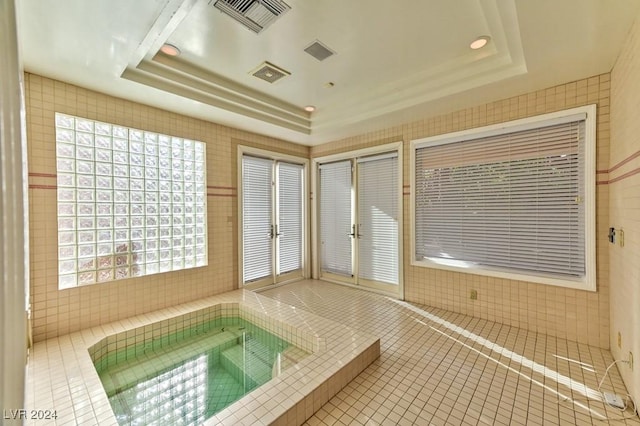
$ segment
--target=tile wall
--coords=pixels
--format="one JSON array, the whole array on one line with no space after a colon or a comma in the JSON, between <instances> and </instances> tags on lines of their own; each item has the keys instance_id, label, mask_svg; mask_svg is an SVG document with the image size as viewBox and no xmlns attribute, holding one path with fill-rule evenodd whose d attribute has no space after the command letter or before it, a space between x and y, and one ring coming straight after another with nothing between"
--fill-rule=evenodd
<instances>
[{"instance_id":1,"label":"tile wall","mask_svg":"<svg viewBox=\"0 0 640 426\"><path fill-rule=\"evenodd\" d=\"M640 224L640 121L637 116L640 108L640 22L639 15L632 29L612 71L611 138L611 153L607 173L603 173L600 179L608 182L610 194L609 212L610 218L609 226L617 228L617 240L615 244L609 244L611 295L610 305L611 323L611 350L615 359L627 360L630 350L635 358L633 370L627 365L620 365L619 370L628 389L636 401L640 400ZM622 338L618 347L618 332ZM625 234L621 239L620 230Z\"/></svg>"},{"instance_id":2,"label":"tile wall","mask_svg":"<svg viewBox=\"0 0 640 426\"><path fill-rule=\"evenodd\" d=\"M311 149L312 158L398 141L404 141L404 284L405 300L473 316L604 348L609 347L609 257L607 235L609 208L609 187L605 184L597 184L597 292L582 291L546 285L410 266L409 173L409 152L411 140L493 124L595 103L598 107L597 128L597 171L607 170L609 163L609 141L610 73L589 78L455 112L426 118L422 120L321 145ZM470 300L470 289L478 290L478 300Z\"/></svg>"},{"instance_id":3,"label":"tile wall","mask_svg":"<svg viewBox=\"0 0 640 426\"><path fill-rule=\"evenodd\" d=\"M25 77L29 171L30 247L30 288L32 307L33 339L38 341L212 295L237 288L237 146L241 144L308 158L308 148L124 100L37 75L28 73ZM207 144L208 234L209 265L205 267L58 291L57 279L56 163L54 112L59 112L140 129L202 141Z\"/></svg>"}]
</instances>

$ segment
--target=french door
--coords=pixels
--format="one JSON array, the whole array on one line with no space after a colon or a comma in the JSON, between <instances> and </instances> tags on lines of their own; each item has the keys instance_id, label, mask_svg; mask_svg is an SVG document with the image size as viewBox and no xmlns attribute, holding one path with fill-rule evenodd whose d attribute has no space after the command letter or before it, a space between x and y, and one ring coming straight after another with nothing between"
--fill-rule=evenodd
<instances>
[{"instance_id":1,"label":"french door","mask_svg":"<svg viewBox=\"0 0 640 426\"><path fill-rule=\"evenodd\" d=\"M305 185L305 168L304 164L244 154L241 160L242 195L241 200L242 246L241 251L242 264L241 279L243 287L257 288L297 278L303 277L305 266L305 205L304 201Z\"/></svg>"},{"instance_id":2,"label":"french door","mask_svg":"<svg viewBox=\"0 0 640 426\"><path fill-rule=\"evenodd\" d=\"M401 236L399 162L397 151L356 156L351 158L320 162L318 169L319 198L318 203L318 232L319 276L325 279L371 288L400 296L400 268L401 260L399 251Z\"/></svg>"}]
</instances>

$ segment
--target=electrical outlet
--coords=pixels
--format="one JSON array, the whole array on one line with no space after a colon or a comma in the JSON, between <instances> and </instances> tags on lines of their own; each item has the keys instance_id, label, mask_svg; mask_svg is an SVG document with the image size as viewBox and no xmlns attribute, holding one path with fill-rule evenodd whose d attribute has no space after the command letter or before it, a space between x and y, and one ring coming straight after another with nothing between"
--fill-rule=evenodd
<instances>
[{"instance_id":1,"label":"electrical outlet","mask_svg":"<svg viewBox=\"0 0 640 426\"><path fill-rule=\"evenodd\" d=\"M629 367L633 372L633 355L631 351L630 350L628 357L628 363Z\"/></svg>"},{"instance_id":2,"label":"electrical outlet","mask_svg":"<svg viewBox=\"0 0 640 426\"><path fill-rule=\"evenodd\" d=\"M472 289L470 293L470 299L473 300L477 300L478 296L477 291Z\"/></svg>"},{"instance_id":3,"label":"electrical outlet","mask_svg":"<svg viewBox=\"0 0 640 426\"><path fill-rule=\"evenodd\" d=\"M621 348L622 346L622 337L620 332L618 332L617 335L617 344L618 348Z\"/></svg>"}]
</instances>

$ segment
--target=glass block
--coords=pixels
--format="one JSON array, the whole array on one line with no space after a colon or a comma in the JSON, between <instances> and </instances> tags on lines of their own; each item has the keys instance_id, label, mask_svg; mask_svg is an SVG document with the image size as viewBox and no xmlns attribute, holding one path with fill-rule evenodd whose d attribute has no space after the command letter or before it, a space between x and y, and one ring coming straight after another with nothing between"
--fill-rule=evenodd
<instances>
[{"instance_id":1,"label":"glass block","mask_svg":"<svg viewBox=\"0 0 640 426\"><path fill-rule=\"evenodd\" d=\"M187 225L194 225L195 223L195 221L194 216L185 216L184 219L184 224ZM189 206L187 207L185 207L185 213L190 213L190 211L187 211L193 209Z\"/></svg>"},{"instance_id":2,"label":"glass block","mask_svg":"<svg viewBox=\"0 0 640 426\"><path fill-rule=\"evenodd\" d=\"M159 264L157 263L147 263L146 266L146 272L147 274L151 274L158 273L159 271Z\"/></svg>"},{"instance_id":3,"label":"glass block","mask_svg":"<svg viewBox=\"0 0 640 426\"><path fill-rule=\"evenodd\" d=\"M67 232L58 232L58 245L76 244L76 235L75 231L73 232L69 231Z\"/></svg>"},{"instance_id":4,"label":"glass block","mask_svg":"<svg viewBox=\"0 0 640 426\"><path fill-rule=\"evenodd\" d=\"M183 248L183 243L184 243L182 238L173 238L173 248L175 249L179 248Z\"/></svg>"},{"instance_id":5,"label":"glass block","mask_svg":"<svg viewBox=\"0 0 640 426\"><path fill-rule=\"evenodd\" d=\"M117 126L113 126L113 135L114 137L127 139L128 137L128 129L123 127Z\"/></svg>"},{"instance_id":6,"label":"glass block","mask_svg":"<svg viewBox=\"0 0 640 426\"><path fill-rule=\"evenodd\" d=\"M77 175L77 186L80 188L94 188L95 186L95 177L92 175Z\"/></svg>"},{"instance_id":7,"label":"glass block","mask_svg":"<svg viewBox=\"0 0 640 426\"><path fill-rule=\"evenodd\" d=\"M194 177L193 173L186 173L185 171L184 176L184 178L185 184L190 183L194 181Z\"/></svg>"},{"instance_id":8,"label":"glass block","mask_svg":"<svg viewBox=\"0 0 640 426\"><path fill-rule=\"evenodd\" d=\"M173 216L173 225L176 226L181 226L185 223L183 223L183 218L180 216Z\"/></svg>"},{"instance_id":9,"label":"glass block","mask_svg":"<svg viewBox=\"0 0 640 426\"><path fill-rule=\"evenodd\" d=\"M114 241L118 242L125 241L129 241L129 229L115 229L114 236Z\"/></svg>"},{"instance_id":10,"label":"glass block","mask_svg":"<svg viewBox=\"0 0 640 426\"><path fill-rule=\"evenodd\" d=\"M57 179L57 183L58 187L75 187L75 181L76 183L75 175L73 174L65 174L59 171L58 170Z\"/></svg>"},{"instance_id":11,"label":"glass block","mask_svg":"<svg viewBox=\"0 0 640 426\"><path fill-rule=\"evenodd\" d=\"M158 191L158 181L154 180L145 180L145 190L148 191Z\"/></svg>"},{"instance_id":12,"label":"glass block","mask_svg":"<svg viewBox=\"0 0 640 426\"><path fill-rule=\"evenodd\" d=\"M129 175L129 168L127 165L119 164L114 164L113 167L113 175L119 177L128 177Z\"/></svg>"},{"instance_id":13,"label":"glass block","mask_svg":"<svg viewBox=\"0 0 640 426\"><path fill-rule=\"evenodd\" d=\"M171 145L171 137L169 136L160 134L159 136L158 134L158 142L160 145L169 146Z\"/></svg>"},{"instance_id":14,"label":"glass block","mask_svg":"<svg viewBox=\"0 0 640 426\"><path fill-rule=\"evenodd\" d=\"M75 259L76 257L76 247L75 245L72 245L68 246L62 246L58 248L58 256L59 260L66 260Z\"/></svg>"},{"instance_id":15,"label":"glass block","mask_svg":"<svg viewBox=\"0 0 640 426\"><path fill-rule=\"evenodd\" d=\"M195 186L193 182L185 182L184 185L183 189L186 195L187 194L192 194L195 190Z\"/></svg>"},{"instance_id":16,"label":"glass block","mask_svg":"<svg viewBox=\"0 0 640 426\"><path fill-rule=\"evenodd\" d=\"M129 190L129 179L125 178L114 177L113 181L114 187L115 189L120 190Z\"/></svg>"},{"instance_id":17,"label":"glass block","mask_svg":"<svg viewBox=\"0 0 640 426\"><path fill-rule=\"evenodd\" d=\"M145 170L145 177L146 179L150 179L157 180L158 178L158 169L150 167L146 167Z\"/></svg>"},{"instance_id":18,"label":"glass block","mask_svg":"<svg viewBox=\"0 0 640 426\"><path fill-rule=\"evenodd\" d=\"M94 174L94 161L78 160L76 162L76 169L77 173L86 174Z\"/></svg>"},{"instance_id":19,"label":"glass block","mask_svg":"<svg viewBox=\"0 0 640 426\"><path fill-rule=\"evenodd\" d=\"M172 205L173 214L176 215L181 215L185 212L182 211L184 210L183 206L173 204L175 205Z\"/></svg>"},{"instance_id":20,"label":"glass block","mask_svg":"<svg viewBox=\"0 0 640 426\"><path fill-rule=\"evenodd\" d=\"M130 176L133 178L143 178L144 176L144 168L141 166L132 166L129 168Z\"/></svg>"},{"instance_id":21,"label":"glass block","mask_svg":"<svg viewBox=\"0 0 640 426\"><path fill-rule=\"evenodd\" d=\"M132 228L131 231L131 239L134 240L139 240L144 239L144 229L142 228Z\"/></svg>"},{"instance_id":22,"label":"glass block","mask_svg":"<svg viewBox=\"0 0 640 426\"><path fill-rule=\"evenodd\" d=\"M113 162L115 163L128 165L129 164L128 157L129 157L127 152L122 151L113 151Z\"/></svg>"},{"instance_id":23,"label":"glass block","mask_svg":"<svg viewBox=\"0 0 640 426\"><path fill-rule=\"evenodd\" d=\"M184 255L185 259L193 258L195 254L194 249L191 247L187 247L187 245L184 249Z\"/></svg>"},{"instance_id":24,"label":"glass block","mask_svg":"<svg viewBox=\"0 0 640 426\"><path fill-rule=\"evenodd\" d=\"M86 132L94 132L94 121L80 118L76 118L75 122L76 126L75 125L76 130Z\"/></svg>"},{"instance_id":25,"label":"glass block","mask_svg":"<svg viewBox=\"0 0 640 426\"><path fill-rule=\"evenodd\" d=\"M128 202L129 200L129 193L128 191L120 190L115 190L113 191L114 197L114 201L119 203Z\"/></svg>"},{"instance_id":26,"label":"glass block","mask_svg":"<svg viewBox=\"0 0 640 426\"><path fill-rule=\"evenodd\" d=\"M113 168L112 164L108 163L96 163L96 175L110 176L113 175Z\"/></svg>"},{"instance_id":27,"label":"glass block","mask_svg":"<svg viewBox=\"0 0 640 426\"><path fill-rule=\"evenodd\" d=\"M159 185L158 188L160 192L171 191L171 183L170 181L166 181L162 180L164 181L159 181Z\"/></svg>"},{"instance_id":28,"label":"glass block","mask_svg":"<svg viewBox=\"0 0 640 426\"><path fill-rule=\"evenodd\" d=\"M172 269L175 270L179 270L184 268L184 266L183 259L180 257L176 258L175 256L172 263Z\"/></svg>"},{"instance_id":29,"label":"glass block","mask_svg":"<svg viewBox=\"0 0 640 426\"><path fill-rule=\"evenodd\" d=\"M137 154L131 153L129 156L129 164L133 166L144 166L144 158L142 154Z\"/></svg>"},{"instance_id":30,"label":"glass block","mask_svg":"<svg viewBox=\"0 0 640 426\"><path fill-rule=\"evenodd\" d=\"M113 200L113 191L109 190L105 190L100 189L96 190L97 197L97 201L105 203L114 201Z\"/></svg>"},{"instance_id":31,"label":"glass block","mask_svg":"<svg viewBox=\"0 0 640 426\"><path fill-rule=\"evenodd\" d=\"M160 200L159 198L160 203L170 203L171 201L171 196L170 192L161 192L160 195Z\"/></svg>"},{"instance_id":32,"label":"glass block","mask_svg":"<svg viewBox=\"0 0 640 426\"><path fill-rule=\"evenodd\" d=\"M58 160L57 158L57 171L58 173L63 172L68 172L70 173L75 171L75 161L72 159L59 158Z\"/></svg>"},{"instance_id":33,"label":"glass block","mask_svg":"<svg viewBox=\"0 0 640 426\"><path fill-rule=\"evenodd\" d=\"M96 149L95 152L95 159L96 161L107 162L111 163L112 161L112 152L111 150L101 149Z\"/></svg>"},{"instance_id":34,"label":"glass block","mask_svg":"<svg viewBox=\"0 0 640 426\"><path fill-rule=\"evenodd\" d=\"M207 264L206 257L204 256L199 256L197 257L196 258L196 266L206 266Z\"/></svg>"},{"instance_id":35,"label":"glass block","mask_svg":"<svg viewBox=\"0 0 640 426\"><path fill-rule=\"evenodd\" d=\"M184 233L183 229L179 227L175 227L175 225L172 230L173 234L173 236L182 237Z\"/></svg>"},{"instance_id":36,"label":"glass block","mask_svg":"<svg viewBox=\"0 0 640 426\"><path fill-rule=\"evenodd\" d=\"M115 219L115 227L120 228L129 228L129 217L125 216L116 216Z\"/></svg>"},{"instance_id":37,"label":"glass block","mask_svg":"<svg viewBox=\"0 0 640 426\"><path fill-rule=\"evenodd\" d=\"M151 227L156 227L159 225L157 216L146 216L146 226Z\"/></svg>"},{"instance_id":38,"label":"glass block","mask_svg":"<svg viewBox=\"0 0 640 426\"><path fill-rule=\"evenodd\" d=\"M95 231L79 231L77 235L78 241L79 244L84 243L95 243L96 239L96 235Z\"/></svg>"},{"instance_id":39,"label":"glass block","mask_svg":"<svg viewBox=\"0 0 640 426\"><path fill-rule=\"evenodd\" d=\"M167 227L171 225L171 217L169 216L164 216L162 215L161 214L159 223L162 228Z\"/></svg>"},{"instance_id":40,"label":"glass block","mask_svg":"<svg viewBox=\"0 0 640 426\"><path fill-rule=\"evenodd\" d=\"M76 191L73 189L58 188L58 202L63 201L75 201L76 197Z\"/></svg>"},{"instance_id":41,"label":"glass block","mask_svg":"<svg viewBox=\"0 0 640 426\"><path fill-rule=\"evenodd\" d=\"M130 272L128 267L124 267L122 268L117 268L115 271L116 278L114 279L124 279L129 277L130 276L129 273Z\"/></svg>"},{"instance_id":42,"label":"glass block","mask_svg":"<svg viewBox=\"0 0 640 426\"><path fill-rule=\"evenodd\" d=\"M111 150L112 148L112 140L110 136L98 135L97 133L94 139L95 146L96 148L107 149Z\"/></svg>"},{"instance_id":43,"label":"glass block","mask_svg":"<svg viewBox=\"0 0 640 426\"><path fill-rule=\"evenodd\" d=\"M194 164L194 169L196 173L197 176L203 176L205 172L205 163L201 161L195 161Z\"/></svg>"},{"instance_id":44,"label":"glass block","mask_svg":"<svg viewBox=\"0 0 640 426\"><path fill-rule=\"evenodd\" d=\"M195 182L200 184L204 184L205 179L204 178L204 174L202 173L196 172L195 175ZM200 192L202 190L198 188L205 188L201 185L196 187L196 191Z\"/></svg>"},{"instance_id":45,"label":"glass block","mask_svg":"<svg viewBox=\"0 0 640 426\"><path fill-rule=\"evenodd\" d=\"M160 272L167 272L172 270L172 263L169 261L161 261L160 263L159 261L159 266Z\"/></svg>"},{"instance_id":46,"label":"glass block","mask_svg":"<svg viewBox=\"0 0 640 426\"><path fill-rule=\"evenodd\" d=\"M96 207L96 211L98 216L111 216L113 213L113 205L109 203L105 203L105 204L98 203Z\"/></svg>"},{"instance_id":47,"label":"glass block","mask_svg":"<svg viewBox=\"0 0 640 426\"><path fill-rule=\"evenodd\" d=\"M195 246L195 238L190 236L191 237L185 237L184 242L185 247L191 247Z\"/></svg>"},{"instance_id":48,"label":"glass block","mask_svg":"<svg viewBox=\"0 0 640 426\"><path fill-rule=\"evenodd\" d=\"M74 145L61 143L57 143L56 150L56 155L59 157L68 157L73 158L75 155L75 149Z\"/></svg>"},{"instance_id":49,"label":"glass block","mask_svg":"<svg viewBox=\"0 0 640 426\"><path fill-rule=\"evenodd\" d=\"M195 227L193 226L185 226L184 228L184 232L185 236L191 236L195 235Z\"/></svg>"},{"instance_id":50,"label":"glass block","mask_svg":"<svg viewBox=\"0 0 640 426\"><path fill-rule=\"evenodd\" d=\"M148 266L150 262L156 262L159 260L158 257L158 253L155 251L147 251L145 254L146 261L146 265Z\"/></svg>"},{"instance_id":51,"label":"glass block","mask_svg":"<svg viewBox=\"0 0 640 426\"><path fill-rule=\"evenodd\" d=\"M112 189L113 187L113 182L111 177L107 176L98 176L97 179L96 188L103 189Z\"/></svg>"},{"instance_id":52,"label":"glass block","mask_svg":"<svg viewBox=\"0 0 640 426\"><path fill-rule=\"evenodd\" d=\"M58 216L75 216L76 214L76 206L75 204L67 203L58 203Z\"/></svg>"},{"instance_id":53,"label":"glass block","mask_svg":"<svg viewBox=\"0 0 640 426\"><path fill-rule=\"evenodd\" d=\"M59 276L58 285L58 289L63 289L72 288L77 286L77 277L75 273L74 274L62 275Z\"/></svg>"},{"instance_id":54,"label":"glass block","mask_svg":"<svg viewBox=\"0 0 640 426\"><path fill-rule=\"evenodd\" d=\"M99 270L97 273L97 281L100 282L106 282L114 280L113 276L114 272L113 269L107 269L105 270Z\"/></svg>"},{"instance_id":55,"label":"glass block","mask_svg":"<svg viewBox=\"0 0 640 426\"><path fill-rule=\"evenodd\" d=\"M154 251L158 249L158 240L152 239L150 240L146 240L146 250L149 251L149 250Z\"/></svg>"},{"instance_id":56,"label":"glass block","mask_svg":"<svg viewBox=\"0 0 640 426\"><path fill-rule=\"evenodd\" d=\"M205 187L203 183L196 183L196 188L195 192L199 194L205 194Z\"/></svg>"},{"instance_id":57,"label":"glass block","mask_svg":"<svg viewBox=\"0 0 640 426\"><path fill-rule=\"evenodd\" d=\"M104 229L103 231L102 229L97 231L97 239L98 243L112 242L113 240L113 231L111 230Z\"/></svg>"},{"instance_id":58,"label":"glass block","mask_svg":"<svg viewBox=\"0 0 640 426\"><path fill-rule=\"evenodd\" d=\"M116 267L121 267L130 265L129 264L129 259L128 255L117 255L115 258L115 263Z\"/></svg>"},{"instance_id":59,"label":"glass block","mask_svg":"<svg viewBox=\"0 0 640 426\"><path fill-rule=\"evenodd\" d=\"M59 274L66 274L75 273L76 271L76 261L74 260L67 260L63 261L58 262L58 268Z\"/></svg>"},{"instance_id":60,"label":"glass block","mask_svg":"<svg viewBox=\"0 0 640 426\"><path fill-rule=\"evenodd\" d=\"M114 264L114 257L110 255L106 255L108 256L102 256L98 257L98 269L112 268Z\"/></svg>"},{"instance_id":61,"label":"glass block","mask_svg":"<svg viewBox=\"0 0 640 426\"><path fill-rule=\"evenodd\" d=\"M158 228L148 228L146 229L145 230L145 236L147 239L154 238L158 238Z\"/></svg>"},{"instance_id":62,"label":"glass block","mask_svg":"<svg viewBox=\"0 0 640 426\"><path fill-rule=\"evenodd\" d=\"M199 205L197 206L196 207L196 214L204 214L205 212L204 206Z\"/></svg>"},{"instance_id":63,"label":"glass block","mask_svg":"<svg viewBox=\"0 0 640 426\"><path fill-rule=\"evenodd\" d=\"M95 258L80 258L82 259L78 259L78 272L92 271L96 269L95 267L96 265Z\"/></svg>"},{"instance_id":64,"label":"glass block","mask_svg":"<svg viewBox=\"0 0 640 426\"><path fill-rule=\"evenodd\" d=\"M129 204L117 203L118 204L114 204L114 211L115 215L128 215L129 213Z\"/></svg>"},{"instance_id":65,"label":"glass block","mask_svg":"<svg viewBox=\"0 0 640 426\"><path fill-rule=\"evenodd\" d=\"M204 224L204 218L201 214L200 216L196 216L196 224L200 225L203 224Z\"/></svg>"},{"instance_id":66,"label":"glass block","mask_svg":"<svg viewBox=\"0 0 640 426\"><path fill-rule=\"evenodd\" d=\"M61 231L67 231L74 230L75 228L75 218L71 217L60 217L58 220L58 230Z\"/></svg>"},{"instance_id":67,"label":"glass block","mask_svg":"<svg viewBox=\"0 0 640 426\"><path fill-rule=\"evenodd\" d=\"M94 216L95 210L95 205L92 203L78 203L77 205L78 209L78 213L77 211L78 216Z\"/></svg>"},{"instance_id":68,"label":"glass block","mask_svg":"<svg viewBox=\"0 0 640 426\"><path fill-rule=\"evenodd\" d=\"M94 138L93 134L88 133L76 132L75 137L76 146L77 145L93 147L94 145Z\"/></svg>"},{"instance_id":69,"label":"glass block","mask_svg":"<svg viewBox=\"0 0 640 426\"><path fill-rule=\"evenodd\" d=\"M95 132L96 134L105 135L111 135L111 130L112 126L110 124L98 122L95 122Z\"/></svg>"},{"instance_id":70,"label":"glass block","mask_svg":"<svg viewBox=\"0 0 640 426\"><path fill-rule=\"evenodd\" d=\"M142 204L131 204L130 208L131 210L131 214L134 215L144 215L144 205Z\"/></svg>"},{"instance_id":71,"label":"glass block","mask_svg":"<svg viewBox=\"0 0 640 426\"><path fill-rule=\"evenodd\" d=\"M145 259L144 252L135 252L131 254L131 261L132 265L139 264L143 264L145 263Z\"/></svg>"},{"instance_id":72,"label":"glass block","mask_svg":"<svg viewBox=\"0 0 640 426\"><path fill-rule=\"evenodd\" d=\"M74 117L59 113L55 113L55 123L57 127L72 128L74 128Z\"/></svg>"},{"instance_id":73,"label":"glass block","mask_svg":"<svg viewBox=\"0 0 640 426\"><path fill-rule=\"evenodd\" d=\"M192 174L194 171L194 163L191 161L184 161L184 168L185 174Z\"/></svg>"},{"instance_id":74,"label":"glass block","mask_svg":"<svg viewBox=\"0 0 640 426\"><path fill-rule=\"evenodd\" d=\"M94 150L92 147L88 147L78 146L76 150L76 159L80 160L84 160L93 161L94 159Z\"/></svg>"},{"instance_id":75,"label":"glass block","mask_svg":"<svg viewBox=\"0 0 640 426\"><path fill-rule=\"evenodd\" d=\"M130 270L131 276L142 276L144 273L144 265L133 265Z\"/></svg>"},{"instance_id":76,"label":"glass block","mask_svg":"<svg viewBox=\"0 0 640 426\"><path fill-rule=\"evenodd\" d=\"M111 217L103 217L99 216L97 219L97 228L100 229L109 229L113 227L113 218Z\"/></svg>"},{"instance_id":77,"label":"glass block","mask_svg":"<svg viewBox=\"0 0 640 426\"><path fill-rule=\"evenodd\" d=\"M88 189L82 189L77 191L78 199L79 202L91 202L95 201L95 191L92 189L86 190Z\"/></svg>"},{"instance_id":78,"label":"glass block","mask_svg":"<svg viewBox=\"0 0 640 426\"><path fill-rule=\"evenodd\" d=\"M78 256L82 258L83 257L95 257L96 255L96 246L93 244L81 244L79 245L78 246Z\"/></svg>"},{"instance_id":79,"label":"glass block","mask_svg":"<svg viewBox=\"0 0 640 426\"><path fill-rule=\"evenodd\" d=\"M113 252L113 244L110 242L99 242L97 245L97 252L98 256L111 255Z\"/></svg>"},{"instance_id":80,"label":"glass block","mask_svg":"<svg viewBox=\"0 0 640 426\"><path fill-rule=\"evenodd\" d=\"M144 224L144 218L140 216L135 216L130 218L131 223L131 227L142 227Z\"/></svg>"},{"instance_id":81,"label":"glass block","mask_svg":"<svg viewBox=\"0 0 640 426\"><path fill-rule=\"evenodd\" d=\"M163 240L161 240L161 247L166 249L164 250L160 250L159 255L161 260L170 260L172 252L166 248L170 248L169 246L170 242Z\"/></svg>"},{"instance_id":82,"label":"glass block","mask_svg":"<svg viewBox=\"0 0 640 426\"><path fill-rule=\"evenodd\" d=\"M206 254L205 247L203 246L196 246L195 250L196 256L203 256Z\"/></svg>"},{"instance_id":83,"label":"glass block","mask_svg":"<svg viewBox=\"0 0 640 426\"><path fill-rule=\"evenodd\" d=\"M130 246L128 242L115 242L114 245L115 249L115 253L120 254L124 253L128 253L130 251L129 248Z\"/></svg>"},{"instance_id":84,"label":"glass block","mask_svg":"<svg viewBox=\"0 0 640 426\"><path fill-rule=\"evenodd\" d=\"M95 217L78 217L77 222L78 220L78 229L81 230L90 230L95 229L96 222L95 221Z\"/></svg>"},{"instance_id":85,"label":"glass block","mask_svg":"<svg viewBox=\"0 0 640 426\"><path fill-rule=\"evenodd\" d=\"M174 155L171 166L172 170L172 174L174 178L175 179L179 179L182 174L183 169L184 165L183 161L180 158L176 159Z\"/></svg>"},{"instance_id":86,"label":"glass block","mask_svg":"<svg viewBox=\"0 0 640 426\"><path fill-rule=\"evenodd\" d=\"M184 262L184 268L191 268L195 266L195 259L191 257L185 257Z\"/></svg>"},{"instance_id":87,"label":"glass block","mask_svg":"<svg viewBox=\"0 0 640 426\"><path fill-rule=\"evenodd\" d=\"M144 181L141 179L131 179L129 182L131 191L143 191L144 189Z\"/></svg>"},{"instance_id":88,"label":"glass block","mask_svg":"<svg viewBox=\"0 0 640 426\"><path fill-rule=\"evenodd\" d=\"M197 235L195 238L195 242L197 246L203 246L205 243L205 237L202 235Z\"/></svg>"},{"instance_id":89,"label":"glass block","mask_svg":"<svg viewBox=\"0 0 640 426\"><path fill-rule=\"evenodd\" d=\"M172 196L172 202L175 204L183 204L184 200L184 197L182 193L173 193Z\"/></svg>"},{"instance_id":90,"label":"glass block","mask_svg":"<svg viewBox=\"0 0 640 426\"><path fill-rule=\"evenodd\" d=\"M148 144L157 144L158 140L158 134L153 132L144 132L144 137L145 145Z\"/></svg>"},{"instance_id":91,"label":"glass block","mask_svg":"<svg viewBox=\"0 0 640 426\"><path fill-rule=\"evenodd\" d=\"M143 247L144 245L142 241L132 241L131 246L131 251L134 252L138 253L143 251L144 249Z\"/></svg>"},{"instance_id":92,"label":"glass block","mask_svg":"<svg viewBox=\"0 0 640 426\"><path fill-rule=\"evenodd\" d=\"M129 131L129 137L131 141L143 141L144 139L143 133L141 130L131 129Z\"/></svg>"},{"instance_id":93,"label":"glass block","mask_svg":"<svg viewBox=\"0 0 640 426\"><path fill-rule=\"evenodd\" d=\"M91 284L95 283L95 271L90 271L92 272L83 272L78 274L78 284L80 285Z\"/></svg>"},{"instance_id":94,"label":"glass block","mask_svg":"<svg viewBox=\"0 0 640 426\"><path fill-rule=\"evenodd\" d=\"M75 132L71 130L57 128L56 131L56 141L59 142L65 142L70 143L74 142L75 136Z\"/></svg>"},{"instance_id":95,"label":"glass block","mask_svg":"<svg viewBox=\"0 0 640 426\"><path fill-rule=\"evenodd\" d=\"M205 227L203 226L196 226L196 235L204 235L205 233Z\"/></svg>"},{"instance_id":96,"label":"glass block","mask_svg":"<svg viewBox=\"0 0 640 426\"><path fill-rule=\"evenodd\" d=\"M183 182L181 181L173 181L172 184L172 191L175 192L182 192L183 190Z\"/></svg>"}]
</instances>

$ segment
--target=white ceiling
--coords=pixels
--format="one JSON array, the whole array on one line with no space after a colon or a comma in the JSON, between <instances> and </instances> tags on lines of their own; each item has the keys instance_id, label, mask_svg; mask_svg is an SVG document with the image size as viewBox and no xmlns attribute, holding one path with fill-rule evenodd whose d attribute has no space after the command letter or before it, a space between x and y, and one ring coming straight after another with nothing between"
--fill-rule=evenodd
<instances>
[{"instance_id":1,"label":"white ceiling","mask_svg":"<svg viewBox=\"0 0 640 426\"><path fill-rule=\"evenodd\" d=\"M19 38L25 70L116 96L203 119L307 145L314 145L436 114L528 92L610 71L640 6L640 0L286 0L291 9L258 35L212 6L215 0L21 0L18 5ZM273 85L250 75L265 60L291 73ZM302 50L317 39L337 53L320 62ZM174 59L157 51L166 42L179 47L183 53ZM490 35L491 43L476 52L468 44L480 35ZM302 108L314 104L318 109L309 115Z\"/></svg>"}]
</instances>

